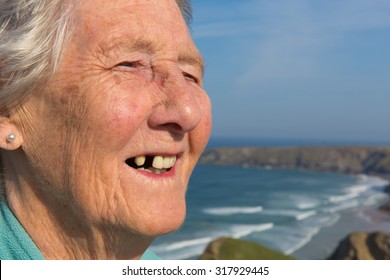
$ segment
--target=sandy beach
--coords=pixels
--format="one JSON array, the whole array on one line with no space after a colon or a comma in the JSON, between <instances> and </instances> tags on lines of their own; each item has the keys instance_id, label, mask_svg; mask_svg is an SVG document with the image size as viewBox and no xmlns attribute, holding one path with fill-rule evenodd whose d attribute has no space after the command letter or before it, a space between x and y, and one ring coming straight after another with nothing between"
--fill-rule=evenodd
<instances>
[{"instance_id":1,"label":"sandy beach","mask_svg":"<svg viewBox=\"0 0 390 280\"><path fill-rule=\"evenodd\" d=\"M377 231L390 232L390 215L389 213L378 210L378 206L372 206L370 207L344 211L340 213L340 218L334 225L324 228L308 243L305 246L293 253L293 256L299 259L326 259L332 254L342 239L352 232L373 232Z\"/></svg>"}]
</instances>

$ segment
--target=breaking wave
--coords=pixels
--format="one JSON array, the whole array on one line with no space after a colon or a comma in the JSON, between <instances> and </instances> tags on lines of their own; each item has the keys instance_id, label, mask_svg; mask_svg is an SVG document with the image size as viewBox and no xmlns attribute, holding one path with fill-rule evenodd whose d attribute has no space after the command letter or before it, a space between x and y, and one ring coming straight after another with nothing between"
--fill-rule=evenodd
<instances>
[{"instance_id":1,"label":"breaking wave","mask_svg":"<svg viewBox=\"0 0 390 280\"><path fill-rule=\"evenodd\" d=\"M207 208L203 210L203 212L210 215L223 216L227 216L241 214L253 214L262 212L263 208L262 206L259 206L255 207L229 207L211 208Z\"/></svg>"}]
</instances>

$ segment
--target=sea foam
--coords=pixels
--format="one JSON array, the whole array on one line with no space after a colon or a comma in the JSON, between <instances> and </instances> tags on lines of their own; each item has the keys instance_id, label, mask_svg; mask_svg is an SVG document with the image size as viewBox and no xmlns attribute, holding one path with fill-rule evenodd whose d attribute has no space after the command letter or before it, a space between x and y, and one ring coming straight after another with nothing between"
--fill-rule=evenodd
<instances>
[{"instance_id":1,"label":"sea foam","mask_svg":"<svg viewBox=\"0 0 390 280\"><path fill-rule=\"evenodd\" d=\"M265 215L278 216L285 216L294 218L299 221L315 215L317 214L317 211L313 210L309 211L301 211L285 209L266 209L261 213Z\"/></svg>"},{"instance_id":2,"label":"sea foam","mask_svg":"<svg viewBox=\"0 0 390 280\"><path fill-rule=\"evenodd\" d=\"M253 233L265 231L270 229L274 227L274 224L272 223L265 223L267 224L251 225L233 225L230 230L231 230L232 234L230 235L235 238L241 238L249 235Z\"/></svg>"},{"instance_id":3,"label":"sea foam","mask_svg":"<svg viewBox=\"0 0 390 280\"><path fill-rule=\"evenodd\" d=\"M263 206L259 206L255 207L229 207L211 208L207 208L202 211L205 213L211 215L221 216L225 216L241 214L252 214L259 213L263 210Z\"/></svg>"}]
</instances>

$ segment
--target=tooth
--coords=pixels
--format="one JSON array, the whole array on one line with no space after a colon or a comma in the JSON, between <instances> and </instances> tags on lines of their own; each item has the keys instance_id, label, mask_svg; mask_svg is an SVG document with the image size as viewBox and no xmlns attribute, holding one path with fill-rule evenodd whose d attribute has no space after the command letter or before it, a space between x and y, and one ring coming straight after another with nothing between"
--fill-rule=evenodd
<instances>
[{"instance_id":1,"label":"tooth","mask_svg":"<svg viewBox=\"0 0 390 280\"><path fill-rule=\"evenodd\" d=\"M152 172L155 174L159 175L163 173L165 171L158 169L156 169Z\"/></svg>"},{"instance_id":2,"label":"tooth","mask_svg":"<svg viewBox=\"0 0 390 280\"><path fill-rule=\"evenodd\" d=\"M163 166L163 168L167 169L172 167L172 159L173 157L166 156L168 157L164 157Z\"/></svg>"},{"instance_id":3,"label":"tooth","mask_svg":"<svg viewBox=\"0 0 390 280\"><path fill-rule=\"evenodd\" d=\"M163 167L163 161L164 161L162 156L155 156L153 160L152 166L157 169L162 169Z\"/></svg>"},{"instance_id":4,"label":"tooth","mask_svg":"<svg viewBox=\"0 0 390 280\"><path fill-rule=\"evenodd\" d=\"M171 160L171 166L172 168L175 164L177 158L175 157L177 156L173 156Z\"/></svg>"},{"instance_id":5,"label":"tooth","mask_svg":"<svg viewBox=\"0 0 390 280\"><path fill-rule=\"evenodd\" d=\"M144 165L146 158L145 156L139 156L135 158L135 162L137 166L141 166Z\"/></svg>"}]
</instances>

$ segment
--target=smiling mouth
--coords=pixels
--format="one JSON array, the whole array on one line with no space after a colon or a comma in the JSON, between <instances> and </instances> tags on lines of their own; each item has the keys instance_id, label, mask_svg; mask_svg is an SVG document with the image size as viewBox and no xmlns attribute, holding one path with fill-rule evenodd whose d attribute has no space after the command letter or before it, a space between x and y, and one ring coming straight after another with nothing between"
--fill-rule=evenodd
<instances>
[{"instance_id":1,"label":"smiling mouth","mask_svg":"<svg viewBox=\"0 0 390 280\"><path fill-rule=\"evenodd\" d=\"M140 171L143 171L159 175L170 171L175 164L178 156L164 156L158 155L152 156L146 155L144 156L139 156L127 159L126 164L131 167Z\"/></svg>"}]
</instances>

